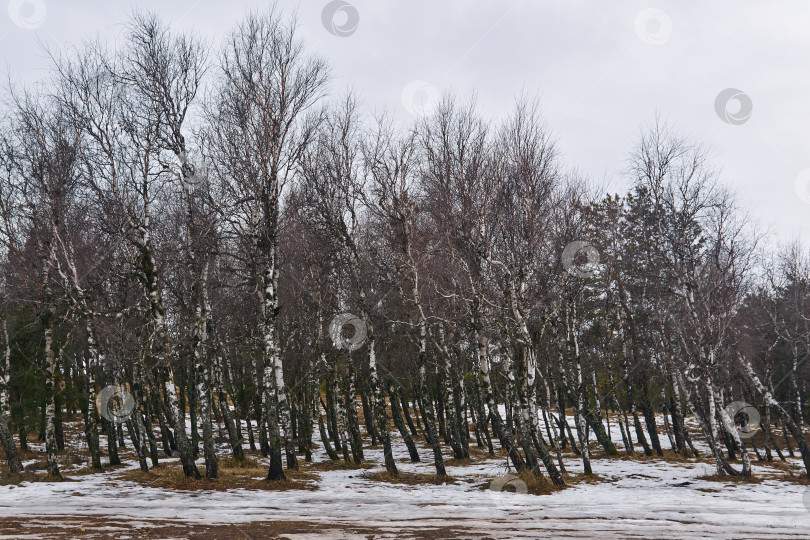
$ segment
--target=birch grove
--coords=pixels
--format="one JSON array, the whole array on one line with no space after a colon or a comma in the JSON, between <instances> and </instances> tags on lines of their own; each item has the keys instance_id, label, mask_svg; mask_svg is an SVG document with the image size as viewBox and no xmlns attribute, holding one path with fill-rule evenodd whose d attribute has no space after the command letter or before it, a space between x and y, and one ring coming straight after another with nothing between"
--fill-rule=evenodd
<instances>
[{"instance_id":1,"label":"birch grove","mask_svg":"<svg viewBox=\"0 0 810 540\"><path fill-rule=\"evenodd\" d=\"M387 474L399 476L394 450L401 446L411 461L433 462L437 477L447 477L445 461L500 454L511 469L564 486L569 479L561 453L571 450L588 474L599 472L591 456L670 452L693 458L708 449L717 474L751 476L751 459L784 459L796 452L810 468L805 416L810 348L810 248L800 243L774 247L764 241L726 186L709 151L657 118L629 145L625 193L608 194L566 162L534 96L518 94L512 109L492 119L483 114L474 95L445 94L432 114L406 122L390 111L371 111L357 94L336 88L331 67L299 37L296 20L275 9L250 13L215 47L193 34L179 33L153 14L135 13L115 47L95 41L51 57L52 69L36 87L7 87L0 127L0 442L8 471L20 474L29 438L44 441L48 476L60 478L65 418L78 410L92 470L118 464L120 446L132 447L144 472L177 455L185 478L215 480L221 459L243 462L253 453L268 458L267 482L286 480L321 444L330 461L361 465L368 447L381 447ZM610 426L617 423L622 441L612 440Z\"/></svg>"}]
</instances>

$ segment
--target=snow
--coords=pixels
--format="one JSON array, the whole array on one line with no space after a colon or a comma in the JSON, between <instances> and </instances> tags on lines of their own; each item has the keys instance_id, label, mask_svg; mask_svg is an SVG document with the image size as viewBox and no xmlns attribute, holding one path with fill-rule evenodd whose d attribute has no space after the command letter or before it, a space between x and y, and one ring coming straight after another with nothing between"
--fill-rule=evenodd
<instances>
[{"instance_id":1,"label":"snow","mask_svg":"<svg viewBox=\"0 0 810 540\"><path fill-rule=\"evenodd\" d=\"M634 460L603 457L600 449L594 449L592 465L602 482L578 484L556 493L544 496L483 490L481 486L508 472L506 461L491 459L464 466L447 465L447 472L457 480L443 485L399 485L373 481L363 476L364 470L318 471L317 490L264 491L241 489L191 492L149 487L120 479L121 470L75 477L75 481L0 486L0 517L98 516L146 527L158 519L201 524L225 524L280 520L312 523L312 532L301 535L285 535L290 538L328 538L336 532L329 527L361 526L378 528L395 538L403 532L451 526L465 537L507 538L604 536L691 538L807 538L810 527L810 513L803 500L809 488L770 477L783 471L754 461L754 474L766 477L760 484L715 482L697 479L714 471L713 464L695 461L671 463L660 459ZM394 451L401 472L433 473L432 457L426 446L419 446L422 463L409 463L407 449L396 436ZM382 470L382 448L365 448L366 459ZM582 472L582 462L572 456L564 461L569 472ZM328 459L320 446L314 453L315 462ZM621 441L617 425L611 421L613 441ZM668 448L670 443L662 430L661 444ZM137 468L137 462L127 462L127 468ZM176 463L176 459L164 459L164 463Z\"/></svg>"}]
</instances>

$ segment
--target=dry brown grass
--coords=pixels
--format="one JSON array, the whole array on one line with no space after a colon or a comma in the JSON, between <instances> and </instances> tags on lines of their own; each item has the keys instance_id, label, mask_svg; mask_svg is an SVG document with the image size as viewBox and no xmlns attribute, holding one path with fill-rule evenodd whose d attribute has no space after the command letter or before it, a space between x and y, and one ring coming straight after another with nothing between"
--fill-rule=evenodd
<instances>
[{"instance_id":1,"label":"dry brown grass","mask_svg":"<svg viewBox=\"0 0 810 540\"><path fill-rule=\"evenodd\" d=\"M740 475L706 475L695 477L699 480L719 482L729 484L757 484L762 482L762 478L758 476L745 477Z\"/></svg>"},{"instance_id":2,"label":"dry brown grass","mask_svg":"<svg viewBox=\"0 0 810 540\"><path fill-rule=\"evenodd\" d=\"M44 452L34 451L29 448L23 449L18 447L18 454L21 460L24 461L36 458L44 454ZM5 453L0 447L2 459L6 461Z\"/></svg>"},{"instance_id":3,"label":"dry brown grass","mask_svg":"<svg viewBox=\"0 0 810 540\"><path fill-rule=\"evenodd\" d=\"M315 471L349 470L367 469L374 468L373 464L366 462L360 464L348 463L342 460L329 460L309 463L304 462L300 463L304 470Z\"/></svg>"},{"instance_id":4,"label":"dry brown grass","mask_svg":"<svg viewBox=\"0 0 810 540\"><path fill-rule=\"evenodd\" d=\"M283 491L294 489L301 490L314 490L318 488L312 483L319 479L318 475L305 471L285 471L286 480L272 481L263 480L267 474L267 467L248 459L242 462L231 460L224 460L219 464L218 475L217 479L210 480L206 478L204 468L199 471L204 477L198 480L186 478L178 465L160 466L146 472L139 470L126 471L120 474L118 478L135 482L146 486L182 490L196 491L200 490L225 491L232 489L251 489L260 490Z\"/></svg>"},{"instance_id":5,"label":"dry brown grass","mask_svg":"<svg viewBox=\"0 0 810 540\"><path fill-rule=\"evenodd\" d=\"M263 467L254 459L247 457L240 461L231 457L224 459L220 459L218 463L219 469L256 469Z\"/></svg>"},{"instance_id":6,"label":"dry brown grass","mask_svg":"<svg viewBox=\"0 0 810 540\"><path fill-rule=\"evenodd\" d=\"M32 463L30 463L24 466L24 470L27 472L43 471L47 469L47 463L43 458Z\"/></svg>"},{"instance_id":7,"label":"dry brown grass","mask_svg":"<svg viewBox=\"0 0 810 540\"><path fill-rule=\"evenodd\" d=\"M774 476L772 477L785 482L789 482L793 484L798 484L801 486L810 486L810 480L807 479L807 473L803 472L798 474L793 471L788 471L788 474L779 476Z\"/></svg>"},{"instance_id":8,"label":"dry brown grass","mask_svg":"<svg viewBox=\"0 0 810 540\"><path fill-rule=\"evenodd\" d=\"M364 472L361 476L366 479L376 481L396 484L413 485L427 484L440 485L447 483L453 483L457 480L451 476L443 476L424 474L400 472L396 477L387 471L380 471L378 472Z\"/></svg>"},{"instance_id":9,"label":"dry brown grass","mask_svg":"<svg viewBox=\"0 0 810 540\"><path fill-rule=\"evenodd\" d=\"M6 468L0 472L0 486L11 485L18 485L24 482L66 482L77 481L71 477L78 473L71 470L69 474L63 471L61 478L56 478L50 477L44 472L24 471L24 472L12 474Z\"/></svg>"},{"instance_id":10,"label":"dry brown grass","mask_svg":"<svg viewBox=\"0 0 810 540\"><path fill-rule=\"evenodd\" d=\"M476 464L478 461L471 458L455 459L457 458L450 458L443 461L446 466L467 466Z\"/></svg>"},{"instance_id":11,"label":"dry brown grass","mask_svg":"<svg viewBox=\"0 0 810 540\"><path fill-rule=\"evenodd\" d=\"M102 469L95 469L89 466L86 466L78 469L70 470L69 473L72 476L84 476L88 475L95 474L108 470L124 467L125 465L112 466L104 465L103 464Z\"/></svg>"},{"instance_id":12,"label":"dry brown grass","mask_svg":"<svg viewBox=\"0 0 810 540\"><path fill-rule=\"evenodd\" d=\"M514 475L519 482L513 480L506 483L502 486L500 491L513 492L519 491L522 492L525 484L526 493L534 495L548 495L564 489L567 486L557 486L553 484L549 478L536 476L529 470L524 470ZM492 483L498 478L493 478L492 480L480 485L479 488L483 490L491 489Z\"/></svg>"},{"instance_id":13,"label":"dry brown grass","mask_svg":"<svg viewBox=\"0 0 810 540\"><path fill-rule=\"evenodd\" d=\"M759 463L760 467L757 475L765 479L773 479L792 483L800 485L810 485L810 481L808 481L807 475L802 466L785 462L776 462L766 463Z\"/></svg>"},{"instance_id":14,"label":"dry brown grass","mask_svg":"<svg viewBox=\"0 0 810 540\"><path fill-rule=\"evenodd\" d=\"M517 475L520 480L524 482L527 488L527 493L535 495L544 495L553 493L564 489L564 486L555 486L547 476L539 477L528 470L523 470Z\"/></svg>"},{"instance_id":15,"label":"dry brown grass","mask_svg":"<svg viewBox=\"0 0 810 540\"><path fill-rule=\"evenodd\" d=\"M564 476L565 480L568 485L587 484L591 484L610 483L616 480L612 477L608 477L594 473L590 474L578 473L580 474L567 474Z\"/></svg>"},{"instance_id":16,"label":"dry brown grass","mask_svg":"<svg viewBox=\"0 0 810 540\"><path fill-rule=\"evenodd\" d=\"M486 447L479 447L476 445L471 445L469 448L470 457L474 459L506 459L508 456L508 452L494 443L493 455L490 455Z\"/></svg>"},{"instance_id":17,"label":"dry brown grass","mask_svg":"<svg viewBox=\"0 0 810 540\"><path fill-rule=\"evenodd\" d=\"M60 471L70 471L72 474L74 465L84 465L87 461L79 457L59 455L57 459ZM47 470L47 462L44 458L28 464L24 467L25 471L32 472Z\"/></svg>"},{"instance_id":18,"label":"dry brown grass","mask_svg":"<svg viewBox=\"0 0 810 540\"><path fill-rule=\"evenodd\" d=\"M646 456L643 451L639 452L638 449L633 455L629 455L622 449L619 454L614 456L602 455L597 455L598 459L616 459L632 461L660 461L684 463L702 462L705 463L714 463L713 459L709 453L704 453L697 457L691 456L687 457L668 449L663 449L663 456L658 456L654 450L652 456Z\"/></svg>"},{"instance_id":19,"label":"dry brown grass","mask_svg":"<svg viewBox=\"0 0 810 540\"><path fill-rule=\"evenodd\" d=\"M549 495L563 490L571 486L585 483L591 484L610 483L616 479L596 474L564 474L565 486L555 486L548 476L536 476L529 470L524 470L514 475L525 485L527 493L535 495ZM510 482L501 487L503 491L514 492L517 490L514 482ZM482 489L490 489L493 480L479 486Z\"/></svg>"},{"instance_id":20,"label":"dry brown grass","mask_svg":"<svg viewBox=\"0 0 810 540\"><path fill-rule=\"evenodd\" d=\"M45 473L38 473L30 471L26 471L19 473L13 474L5 470L0 473L0 486L13 485L18 485L23 482L30 482L53 481L53 479L49 479Z\"/></svg>"},{"instance_id":21,"label":"dry brown grass","mask_svg":"<svg viewBox=\"0 0 810 540\"><path fill-rule=\"evenodd\" d=\"M445 465L456 466L464 466L473 464L485 460L501 460L505 461L508 457L508 452L495 445L494 452L491 456L486 447L480 448L472 441L469 447L469 459L444 458ZM422 462L429 463L433 463L433 448L420 438L416 442ZM407 458L401 461L411 462Z\"/></svg>"}]
</instances>

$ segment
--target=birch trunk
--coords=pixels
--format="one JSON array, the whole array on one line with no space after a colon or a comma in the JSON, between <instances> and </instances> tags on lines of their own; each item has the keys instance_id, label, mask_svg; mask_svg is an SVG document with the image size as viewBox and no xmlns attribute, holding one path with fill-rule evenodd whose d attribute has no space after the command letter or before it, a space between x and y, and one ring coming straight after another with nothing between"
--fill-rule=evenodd
<instances>
[{"instance_id":1,"label":"birch trunk","mask_svg":"<svg viewBox=\"0 0 810 540\"><path fill-rule=\"evenodd\" d=\"M95 400L95 382L93 374L94 367L91 359L94 354L90 351L90 358L86 358L82 361L84 374L83 380L88 399L87 407L83 412L85 424L85 435L91 459L91 466L93 469L100 470L101 466L99 446L99 439L96 420L97 414ZM92 351L92 346L89 345L90 339L88 339L88 346Z\"/></svg>"},{"instance_id":2,"label":"birch trunk","mask_svg":"<svg viewBox=\"0 0 810 540\"><path fill-rule=\"evenodd\" d=\"M236 461L241 462L245 460L244 451L242 445L242 438L239 432L240 424L241 420L237 419L235 420L231 411L225 384L225 377L223 373L223 361L221 356L215 353L214 358L214 383L217 393L220 411L228 433L229 441L232 451L233 457ZM247 417L247 428L252 436L252 431L249 417Z\"/></svg>"},{"instance_id":3,"label":"birch trunk","mask_svg":"<svg viewBox=\"0 0 810 540\"><path fill-rule=\"evenodd\" d=\"M713 394L713 399L719 404L718 411L723 427L733 441L736 450L740 452L743 464L741 475L747 477L751 477L751 465L750 458L733 420L728 414L723 406L722 398L716 390Z\"/></svg>"},{"instance_id":4,"label":"birch trunk","mask_svg":"<svg viewBox=\"0 0 810 540\"><path fill-rule=\"evenodd\" d=\"M360 431L356 405L357 399L355 381L356 377L352 362L350 357L348 364L349 371L346 378L345 407L346 421L344 424L349 431L350 437L349 441L353 458L356 464L360 463L364 460L363 449L363 443ZM335 393L339 400L340 392L336 389Z\"/></svg>"},{"instance_id":5,"label":"birch trunk","mask_svg":"<svg viewBox=\"0 0 810 540\"><path fill-rule=\"evenodd\" d=\"M45 360L45 402L44 413L47 473L49 477L61 479L57 457L58 450L56 437L55 414L55 378L57 367L57 358L54 346L54 327L56 323L56 308L53 302L53 295L50 283L50 270L55 262L55 250L51 247L49 257L44 261L43 272L43 280L45 307L42 317L42 321L45 332L45 344L44 348Z\"/></svg>"},{"instance_id":6,"label":"birch trunk","mask_svg":"<svg viewBox=\"0 0 810 540\"><path fill-rule=\"evenodd\" d=\"M426 353L427 337L427 328L426 321L420 308L419 331L419 348L418 361L420 402L423 410L422 415L428 440L432 447L434 459L434 464L438 476L446 476L446 470L444 464L439 437L435 419L435 412L432 401L429 396L429 389L427 383L427 357ZM418 299L418 292L414 289L414 297Z\"/></svg>"},{"instance_id":7,"label":"birch trunk","mask_svg":"<svg viewBox=\"0 0 810 540\"><path fill-rule=\"evenodd\" d=\"M375 344L373 330L367 315L363 309L362 314L363 319L367 326L367 339L369 371L371 391L374 398L373 405L373 414L376 419L378 432L383 443L384 459L387 471L394 476L398 476L398 472L396 463L393 457L390 433L388 429L385 398L381 391L379 376L377 372Z\"/></svg>"},{"instance_id":8,"label":"birch trunk","mask_svg":"<svg viewBox=\"0 0 810 540\"><path fill-rule=\"evenodd\" d=\"M521 372L525 369L525 348L521 347L521 362L513 361L510 354L506 352L504 356L510 386L515 389L515 396L517 400L517 410L513 416L521 446L524 452L526 466L537 476L542 476L539 466L538 458L535 452L531 430L531 422L528 401L528 393L525 374ZM517 379L521 380L519 385Z\"/></svg>"},{"instance_id":9,"label":"birch trunk","mask_svg":"<svg viewBox=\"0 0 810 540\"><path fill-rule=\"evenodd\" d=\"M622 408L618 398L615 383L615 379L612 370L609 373L609 382L617 416L617 420L620 430L624 447L628 455L633 455L634 451L632 443L628 438L629 426L626 430L625 422L626 416L623 415L623 408Z\"/></svg>"},{"instance_id":10,"label":"birch trunk","mask_svg":"<svg viewBox=\"0 0 810 540\"><path fill-rule=\"evenodd\" d=\"M479 327L480 318L477 314L477 310L474 310L473 325L475 329L477 358L479 369L479 376L480 392L489 410L489 417L493 427L493 431L500 441L502 446L507 452L511 461L517 470L521 470L526 466L513 441L511 434L504 425L497 407L491 382L489 361L485 340Z\"/></svg>"},{"instance_id":11,"label":"birch trunk","mask_svg":"<svg viewBox=\"0 0 810 540\"><path fill-rule=\"evenodd\" d=\"M419 454L402 417L401 406L393 383L389 382L388 386L389 402L391 407L393 420L408 450L411 462L420 462Z\"/></svg>"},{"instance_id":12,"label":"birch trunk","mask_svg":"<svg viewBox=\"0 0 810 540\"><path fill-rule=\"evenodd\" d=\"M3 332L5 348L2 362L0 365L0 443L2 443L5 453L9 469L11 473L18 473L23 471L21 460L12 436L9 430L9 422L10 416L8 387L10 376L11 345L8 332L7 321L4 317L3 322Z\"/></svg>"},{"instance_id":13,"label":"birch trunk","mask_svg":"<svg viewBox=\"0 0 810 540\"><path fill-rule=\"evenodd\" d=\"M437 344L437 349L441 352L442 360L439 364L441 366L438 371L439 383L444 391L446 406L447 425L446 426L447 441L453 450L455 459L464 459L464 452L460 442L461 438L458 421L458 417L455 407L455 399L450 377L451 369L450 352L445 341L444 330L441 326L438 331L439 335L439 340Z\"/></svg>"},{"instance_id":14,"label":"birch trunk","mask_svg":"<svg viewBox=\"0 0 810 540\"><path fill-rule=\"evenodd\" d=\"M756 389L764 399L766 403L775 409L778 413L782 421L782 425L786 432L788 429L798 443L804 466L807 474L810 474L810 448L807 443L802 427L793 420L791 413L776 400L770 390L764 386L748 360L740 357L740 362L743 368ZM785 439L788 440L787 433Z\"/></svg>"},{"instance_id":15,"label":"birch trunk","mask_svg":"<svg viewBox=\"0 0 810 540\"><path fill-rule=\"evenodd\" d=\"M196 377L198 402L203 433L203 450L206 468L206 478L215 480L218 476L218 463L213 440L211 375L208 363L207 345L208 341L208 314L210 309L207 298L208 268L209 264L207 260L203 266L202 272L199 280L195 280L192 290L192 297L196 299L194 326L192 335L194 362L196 370ZM190 266L195 266L193 257Z\"/></svg>"},{"instance_id":16,"label":"birch trunk","mask_svg":"<svg viewBox=\"0 0 810 540\"><path fill-rule=\"evenodd\" d=\"M271 455L271 470L273 466L272 461L277 454L280 459L281 445L278 424L280 420L284 438L287 467L290 470L298 470L298 466L291 426L290 406L285 386L280 356L277 322L279 308L277 295L278 285L278 270L276 258L277 251L274 244L270 259L270 263L263 274L264 284L264 326L263 330L265 361L265 389L269 405L267 419L268 423L272 421L273 425L268 425L270 437ZM268 479L274 477L283 478L283 473L279 477L277 469L275 473L268 473Z\"/></svg>"},{"instance_id":17,"label":"birch trunk","mask_svg":"<svg viewBox=\"0 0 810 540\"><path fill-rule=\"evenodd\" d=\"M175 440L185 476L197 479L201 477L196 465L191 445L186 434L185 417L185 411L180 409L174 379L174 372L172 364L173 351L171 341L165 321L163 305L158 283L156 266L152 244L150 226L150 219L147 212L143 224L140 228L141 240L140 248L142 269L144 277L146 291L150 306L150 314L158 339L162 341L159 346L167 367L167 378L164 387L174 430Z\"/></svg>"}]
</instances>

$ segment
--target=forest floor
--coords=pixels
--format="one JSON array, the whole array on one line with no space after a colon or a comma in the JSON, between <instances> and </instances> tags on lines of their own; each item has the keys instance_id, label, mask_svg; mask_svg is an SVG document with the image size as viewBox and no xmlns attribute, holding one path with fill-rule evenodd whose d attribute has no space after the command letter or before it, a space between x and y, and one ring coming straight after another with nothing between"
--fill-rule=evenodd
<instances>
[{"instance_id":1,"label":"forest floor","mask_svg":"<svg viewBox=\"0 0 810 540\"><path fill-rule=\"evenodd\" d=\"M0 538L198 538L285 539L488 538L588 537L593 538L807 538L810 527L810 494L799 459L770 463L754 461L752 482L713 478L714 467L705 448L702 457L685 459L666 449L664 458L620 455L608 458L594 440L591 445L593 476L583 476L582 460L568 449L564 454L568 487L558 491L539 481L525 485L510 477L507 483L526 493L489 490L490 484L510 472L504 454L489 455L471 442L471 459L458 461L446 453L448 480L437 481L429 447L417 442L422 463L410 463L405 445L394 431L394 454L403 477L394 480L384 473L381 447L372 447L366 440L364 467L349 467L329 461L317 437L312 464L300 458L301 470L282 483L263 482L268 460L250 451L247 464L240 466L221 458L220 480L193 482L183 480L176 457L162 459L159 468L142 474L130 446L120 451L123 464L98 473L89 471L79 418L65 424L67 450L60 455L64 482L45 481L43 445L32 438L29 451L23 455L26 472L12 479L5 471L0 476ZM611 422L611 435L621 452L621 436L615 423ZM669 441L661 424L661 445L668 450ZM224 439L219 441L221 457L229 454ZM702 449L694 424L690 427L697 445ZM199 459L199 468L204 473L204 459Z\"/></svg>"}]
</instances>

